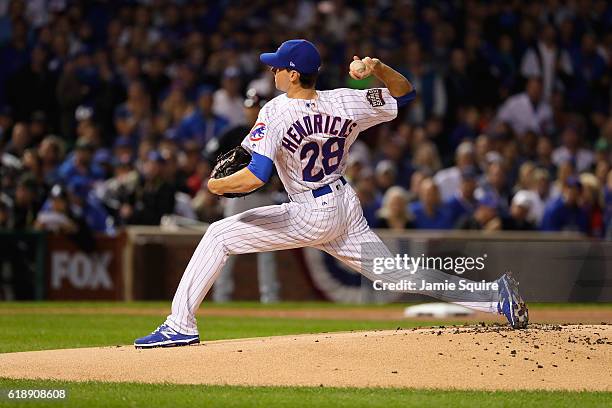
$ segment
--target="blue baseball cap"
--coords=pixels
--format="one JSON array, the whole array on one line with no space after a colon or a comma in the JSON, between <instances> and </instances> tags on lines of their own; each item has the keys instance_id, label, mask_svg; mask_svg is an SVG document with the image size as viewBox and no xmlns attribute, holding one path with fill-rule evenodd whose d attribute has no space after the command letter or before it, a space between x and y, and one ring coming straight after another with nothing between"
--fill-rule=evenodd
<instances>
[{"instance_id":1,"label":"blue baseball cap","mask_svg":"<svg viewBox=\"0 0 612 408\"><path fill-rule=\"evenodd\" d=\"M319 71L321 63L321 57L315 45L308 41L303 39L298 39L294 40L289 40L282 43L275 53L264 53L260 55L261 62L267 65L277 68L289 68L305 74L313 74Z\"/></svg>"}]
</instances>

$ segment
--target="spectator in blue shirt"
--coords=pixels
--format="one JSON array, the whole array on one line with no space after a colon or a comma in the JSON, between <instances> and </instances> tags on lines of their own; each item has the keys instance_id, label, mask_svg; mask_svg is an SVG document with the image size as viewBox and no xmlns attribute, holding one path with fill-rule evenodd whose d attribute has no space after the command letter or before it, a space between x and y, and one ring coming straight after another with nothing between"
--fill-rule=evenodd
<instances>
[{"instance_id":1,"label":"spectator in blue shirt","mask_svg":"<svg viewBox=\"0 0 612 408\"><path fill-rule=\"evenodd\" d=\"M94 232L110 234L114 232L112 224L108 222L109 216L106 210L99 200L92 194L90 194L91 188L90 182L86 177L76 176L69 181L67 188L70 204L70 208L73 214L84 219L88 227Z\"/></svg>"},{"instance_id":2,"label":"spectator in blue shirt","mask_svg":"<svg viewBox=\"0 0 612 408\"><path fill-rule=\"evenodd\" d=\"M84 225L91 231L96 232L110 234L114 233L114 228L111 221L109 223L109 215L102 203L92 194L90 194L91 188L91 180L81 176L75 176L67 183L66 187L59 185L52 187L58 189L65 193L65 197L68 204L69 213L76 219L82 220ZM42 206L41 211L52 211L54 204L53 200L55 196L51 195Z\"/></svg>"},{"instance_id":3,"label":"spectator in blue shirt","mask_svg":"<svg viewBox=\"0 0 612 408\"><path fill-rule=\"evenodd\" d=\"M451 229L452 227L445 209L441 204L439 191L436 185L431 178L422 179L419 189L419 201L410 204L410 210L414 217L413 223L416 229Z\"/></svg>"},{"instance_id":4,"label":"spectator in blue shirt","mask_svg":"<svg viewBox=\"0 0 612 408\"><path fill-rule=\"evenodd\" d=\"M229 123L227 119L221 116L214 114L212 109L213 103L213 89L208 86L201 86L198 91L198 108L191 107L189 112L179 123L176 130L176 140L182 143L186 141L197 141L202 147L210 140L219 136L225 129Z\"/></svg>"},{"instance_id":5,"label":"spectator in blue shirt","mask_svg":"<svg viewBox=\"0 0 612 408\"><path fill-rule=\"evenodd\" d=\"M481 181L481 185L477 189L475 193L477 198L481 199L486 196L494 197L497 201L499 206L499 215L506 216L509 214L509 195L507 179L508 179L508 171L504 165L501 156L489 154L493 158L487 168L484 177Z\"/></svg>"},{"instance_id":6,"label":"spectator in blue shirt","mask_svg":"<svg viewBox=\"0 0 612 408\"><path fill-rule=\"evenodd\" d=\"M59 177L64 183L68 183L73 177L80 176L88 178L91 180L98 180L104 178L104 173L102 169L93 162L94 146L88 142L83 140L78 140L73 154L68 157L61 165L58 172Z\"/></svg>"},{"instance_id":7,"label":"spectator in blue shirt","mask_svg":"<svg viewBox=\"0 0 612 408\"><path fill-rule=\"evenodd\" d=\"M358 179L355 184L355 191L361 203L364 216L368 224L372 228L378 228L376 213L382 205L382 198L380 194L377 190L376 185L372 171L368 169L368 171L363 171L365 174Z\"/></svg>"},{"instance_id":8,"label":"spectator in blue shirt","mask_svg":"<svg viewBox=\"0 0 612 408\"><path fill-rule=\"evenodd\" d=\"M584 233L588 233L588 215L586 211L580 207L579 199L582 189L582 185L579 179L574 176L569 176L566 181L561 195L549 204L545 209L541 227L542 231L578 231Z\"/></svg>"},{"instance_id":9,"label":"spectator in blue shirt","mask_svg":"<svg viewBox=\"0 0 612 408\"><path fill-rule=\"evenodd\" d=\"M473 166L469 166L461 172L461 181L459 190L455 193L453 197L444 204L449 220L449 224L452 226L456 224L462 217L472 215L476 206L476 200L474 195L477 185L478 174Z\"/></svg>"}]
</instances>

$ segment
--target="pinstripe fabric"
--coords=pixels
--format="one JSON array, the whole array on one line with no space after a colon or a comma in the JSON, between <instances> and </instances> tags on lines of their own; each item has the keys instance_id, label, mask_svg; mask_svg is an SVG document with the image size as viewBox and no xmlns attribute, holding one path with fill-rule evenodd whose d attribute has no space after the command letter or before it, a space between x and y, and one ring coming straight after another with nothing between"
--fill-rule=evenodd
<instances>
[{"instance_id":1,"label":"pinstripe fabric","mask_svg":"<svg viewBox=\"0 0 612 408\"><path fill-rule=\"evenodd\" d=\"M310 246L326 251L370 279L381 279L387 283L416 278L405 271L392 271L379 275L374 275L371 268L363 264L364 246L369 260L373 256L391 256L391 252L369 228L363 216L359 202L352 187L333 182L334 192L315 199L312 195L302 194L292 197L295 201L280 205L257 208L213 223L200 242L181 279L172 304L172 311L165 323L183 334L197 334L195 314L204 297L211 287L230 254L250 253ZM423 293L443 300L469 305L469 301L476 303L483 302L488 303L496 301L496 292L473 298L466 298L454 292L435 291ZM459 277L434 270L420 270L418 276L431 282L458 281ZM489 305L484 309L474 306L479 310L493 311Z\"/></svg>"},{"instance_id":2,"label":"pinstripe fabric","mask_svg":"<svg viewBox=\"0 0 612 408\"><path fill-rule=\"evenodd\" d=\"M257 124L262 123L266 125L263 135L254 138L247 134L241 145L248 150L256 152L273 160L280 178L288 194L293 194L319 188L339 179L346 167L348 152L360 132L378 124L392 120L397 116L397 103L386 88L379 88L385 105L373 107L367 100L367 90L340 89L325 91L317 91L317 98L310 100L288 98L285 94L280 95L268 102L260 111ZM282 147L282 140L295 122L303 123L304 117L312 117L320 114L325 117L336 117L353 120L357 126L345 137L344 151L337 169L316 182L302 180L302 171L307 162L300 160L299 148L296 154ZM313 141L321 144L331 137L327 132L311 134L300 145ZM318 164L313 171L322 169Z\"/></svg>"},{"instance_id":3,"label":"pinstripe fabric","mask_svg":"<svg viewBox=\"0 0 612 408\"><path fill-rule=\"evenodd\" d=\"M317 91L317 98L313 100L290 99L285 95L277 96L262 108L257 123L241 144L246 148L272 159L292 202L286 204L256 208L211 224L196 249L179 283L166 324L178 332L185 334L197 334L195 312L222 269L229 255L279 250L310 246L324 250L371 279L382 279L388 282L395 282L407 278L405 271L392 271L383 275L374 275L368 265L373 256L391 256L390 252L377 236L370 230L364 218L359 201L350 185L343 185L339 180L345 168L349 149L359 132L382 122L391 120L397 116L397 104L386 89L371 91L363 90L338 89L330 91ZM290 136L289 144L299 142L292 129L298 132L295 122L301 121L305 124L312 120L312 129L319 129L314 124L318 119L322 131L306 135L299 144L316 142L320 146L332 136L334 117L346 124L342 156L336 155L339 162L326 168L320 159L312 170L323 175L319 181L304 181L303 172L310 158L300 159L299 147L292 151L283 144L283 139ZM431 281L453 280L458 279L441 271L419 271ZM311 191L329 184L332 192L316 198ZM441 292L428 294L450 301L472 299L457 299L455 295ZM492 295L476 301L493 302Z\"/></svg>"}]
</instances>

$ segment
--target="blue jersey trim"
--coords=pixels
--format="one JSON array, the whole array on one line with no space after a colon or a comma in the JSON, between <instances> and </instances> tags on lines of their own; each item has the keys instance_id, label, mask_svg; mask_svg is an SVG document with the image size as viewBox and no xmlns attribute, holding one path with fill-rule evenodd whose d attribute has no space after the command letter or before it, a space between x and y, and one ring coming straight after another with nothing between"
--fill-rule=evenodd
<instances>
[{"instance_id":1,"label":"blue jersey trim","mask_svg":"<svg viewBox=\"0 0 612 408\"><path fill-rule=\"evenodd\" d=\"M247 167L257 178L266 183L270 178L272 174L273 168L273 162L270 158L252 151L252 157L251 161Z\"/></svg>"},{"instance_id":2,"label":"blue jersey trim","mask_svg":"<svg viewBox=\"0 0 612 408\"><path fill-rule=\"evenodd\" d=\"M413 90L406 94L402 96L398 97L393 97L396 99L398 107L400 107L404 106L410 102L411 101L415 99L416 95L416 91L414 88Z\"/></svg>"}]
</instances>

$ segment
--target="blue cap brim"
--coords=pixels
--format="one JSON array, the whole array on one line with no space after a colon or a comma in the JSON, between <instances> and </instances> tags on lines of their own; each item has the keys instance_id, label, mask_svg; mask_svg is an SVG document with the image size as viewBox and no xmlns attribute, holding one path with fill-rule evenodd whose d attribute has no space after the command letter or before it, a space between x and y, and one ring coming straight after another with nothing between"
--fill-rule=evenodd
<instances>
[{"instance_id":1,"label":"blue cap brim","mask_svg":"<svg viewBox=\"0 0 612 408\"><path fill-rule=\"evenodd\" d=\"M279 68L286 68L279 59L276 53L262 53L260 56L260 61L265 64L272 67Z\"/></svg>"}]
</instances>

